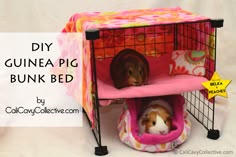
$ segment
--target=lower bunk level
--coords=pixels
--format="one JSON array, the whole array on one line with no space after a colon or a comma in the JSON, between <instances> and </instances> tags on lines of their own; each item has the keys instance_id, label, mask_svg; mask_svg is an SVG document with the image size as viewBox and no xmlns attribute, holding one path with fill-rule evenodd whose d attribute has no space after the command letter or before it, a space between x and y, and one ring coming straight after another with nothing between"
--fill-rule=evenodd
<instances>
[{"instance_id":1,"label":"lower bunk level","mask_svg":"<svg viewBox=\"0 0 236 157\"><path fill-rule=\"evenodd\" d=\"M215 103L214 97L210 102L205 96L206 94L205 92L207 91L203 89L199 89L201 90L198 90L186 92L181 93L181 94L185 99L185 105L188 112L191 115L207 130L207 137L215 140L219 138L220 134L219 130L215 129L214 124ZM102 145L101 131L100 124L101 123L100 118L100 113L99 109L100 107L108 105L109 102L111 106L113 104L118 104L122 105L125 99L102 99L95 104L94 116L97 124L94 129L92 129L93 134L98 145L95 149L95 154L98 155L104 155L108 154L108 151L107 146ZM88 117L85 112L86 116L90 125L92 126L90 121Z\"/></svg>"}]
</instances>

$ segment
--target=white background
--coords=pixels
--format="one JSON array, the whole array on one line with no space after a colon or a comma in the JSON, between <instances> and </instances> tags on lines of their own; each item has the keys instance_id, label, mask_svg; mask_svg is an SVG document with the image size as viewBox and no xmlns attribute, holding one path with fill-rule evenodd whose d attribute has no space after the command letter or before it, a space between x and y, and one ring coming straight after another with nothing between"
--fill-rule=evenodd
<instances>
[{"instance_id":1,"label":"white background","mask_svg":"<svg viewBox=\"0 0 236 157\"><path fill-rule=\"evenodd\" d=\"M93 0L20 0L0 0L0 32L59 32L68 20L73 13L88 11L115 11L146 8L174 7L179 6L192 12L214 18L224 18L224 27L218 30L217 55L217 70L223 79L229 79L233 80L227 89L229 95L229 99L221 98L217 98L216 115L216 126L221 132L221 138L216 141L210 140L206 138L206 130L193 119L193 129L190 139L178 149L185 150L234 150L234 155L219 155L222 156L236 156L236 143L234 139L236 135L236 128L235 124L236 112L235 85L234 81L236 77L236 33L235 29L236 23L236 0L142 0L101 0L97 1ZM86 120L84 118L84 127L80 128L1 128L0 145L0 157L55 157L64 157L93 156L94 148L96 144ZM103 144L108 145L109 151L108 157L133 156L137 156L148 157L161 155L162 157L169 156L177 156L171 152L159 154L142 153L134 150L121 143L118 138L116 127L116 123L120 110L120 106L109 106L102 109L102 120ZM8 99L17 99L5 94L10 90L4 83L6 76L6 72L0 69L0 104L4 104ZM65 92L63 88L56 90L51 96L59 101L76 103L70 98L65 96ZM180 156L197 156L195 155L177 155ZM0 51L0 56L4 53ZM208 155L198 155L202 157Z\"/></svg>"},{"instance_id":2,"label":"white background","mask_svg":"<svg viewBox=\"0 0 236 157\"><path fill-rule=\"evenodd\" d=\"M0 47L0 52L3 52L0 59L0 68L5 74L0 78L4 79L1 81L8 90L3 92L4 97L1 102L5 104L0 107L0 126L14 126L29 127L36 126L40 127L45 126L49 127L56 126L64 127L69 126L81 126L82 118L82 113L81 106L69 99L66 102L56 98L60 96L56 91L58 90L65 91L62 81L60 84L58 78L51 80L52 73L51 71L54 66L56 68L61 67L55 63L58 58L58 56L62 50L62 46L58 44L59 33L0 33L0 43L3 43ZM52 109L56 108L60 110L77 109L81 113L67 114L69 113L60 114L56 113L54 114L36 113L33 115L26 110L34 110L36 107ZM32 47L36 48L37 46L32 46L32 43L36 43L40 44L40 50L32 51ZM63 41L67 40L67 36L60 35L60 40ZM20 107L25 108L20 110L26 114L19 113L16 108ZM51 43L50 49L46 49L45 43L49 44ZM36 65L28 64L29 59L37 64ZM68 85L77 79L72 79L72 80L66 84ZM45 101L44 104L38 102L39 99ZM28 81L28 76L35 79L33 82L30 78ZM10 77L15 76L14 82ZM23 67L25 62L28 67ZM15 67L14 63L15 62L17 66L21 67ZM48 60L52 64L47 64ZM65 93L62 97L67 97ZM9 97L13 97L15 99L9 99ZM39 76L43 79L39 80ZM43 48L41 44L41 43L43 43ZM23 81L25 83L19 83ZM5 112L7 107L7 113ZM78 71L79 67L76 68ZM20 65L21 61L22 65Z\"/></svg>"}]
</instances>

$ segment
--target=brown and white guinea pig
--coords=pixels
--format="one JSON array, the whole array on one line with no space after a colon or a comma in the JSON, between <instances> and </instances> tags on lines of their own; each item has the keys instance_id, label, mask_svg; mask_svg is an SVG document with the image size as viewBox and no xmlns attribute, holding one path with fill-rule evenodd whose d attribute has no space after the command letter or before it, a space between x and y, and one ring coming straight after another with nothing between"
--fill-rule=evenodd
<instances>
[{"instance_id":1,"label":"brown and white guinea pig","mask_svg":"<svg viewBox=\"0 0 236 157\"><path fill-rule=\"evenodd\" d=\"M144 56L136 51L132 49L127 48L120 51L113 59L110 65L110 75L115 87L119 89L122 88L129 86L138 86L146 84L148 80L149 76L149 66L148 62Z\"/></svg>"},{"instance_id":2,"label":"brown and white guinea pig","mask_svg":"<svg viewBox=\"0 0 236 157\"><path fill-rule=\"evenodd\" d=\"M173 112L170 104L163 100L159 99L154 101L153 101L149 104L147 106L139 119L138 123L139 125L139 133L141 134L145 133L156 134L161 134L163 135L169 133L172 127L172 118Z\"/></svg>"}]
</instances>

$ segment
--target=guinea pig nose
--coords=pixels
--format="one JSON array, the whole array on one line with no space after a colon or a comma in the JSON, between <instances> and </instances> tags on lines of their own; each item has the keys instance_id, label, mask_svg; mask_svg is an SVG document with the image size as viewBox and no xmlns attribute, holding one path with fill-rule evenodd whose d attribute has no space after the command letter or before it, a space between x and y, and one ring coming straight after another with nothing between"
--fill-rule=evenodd
<instances>
[{"instance_id":1,"label":"guinea pig nose","mask_svg":"<svg viewBox=\"0 0 236 157\"><path fill-rule=\"evenodd\" d=\"M160 134L164 134L166 132L164 131L160 131Z\"/></svg>"}]
</instances>

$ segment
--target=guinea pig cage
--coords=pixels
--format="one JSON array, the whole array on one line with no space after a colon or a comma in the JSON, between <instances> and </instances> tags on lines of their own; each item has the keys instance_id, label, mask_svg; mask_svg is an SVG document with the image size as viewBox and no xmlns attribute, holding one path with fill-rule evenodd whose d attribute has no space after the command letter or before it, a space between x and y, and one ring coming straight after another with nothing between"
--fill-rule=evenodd
<instances>
[{"instance_id":1,"label":"guinea pig cage","mask_svg":"<svg viewBox=\"0 0 236 157\"><path fill-rule=\"evenodd\" d=\"M117 12L104 12L82 13L76 14L72 16L63 31L65 33L75 32L80 34L81 38L78 43L80 51L77 53L82 71L82 77L80 83L74 84L73 90L70 87L70 94L75 97L82 106L93 132L96 141L98 145L95 149L95 155L104 155L108 153L107 146L102 145L102 140L100 124L101 123L99 107L111 104L115 101L124 99L174 95L181 94L185 100L185 106L189 114L205 127L208 132L207 138L215 139L219 139L219 132L214 126L215 98L207 99L208 91L202 86L202 82L208 81L212 76L216 68L216 46L217 28L223 27L223 19L218 19L214 20L206 17L197 15L179 8L161 8L159 9L153 9L133 10ZM120 89L116 89L113 84L109 74L109 68L111 60L117 53L126 48L134 49L145 56L149 63L150 69L150 77L147 85L127 87ZM63 55L64 58L72 55L68 53L67 55Z\"/></svg>"}]
</instances>

